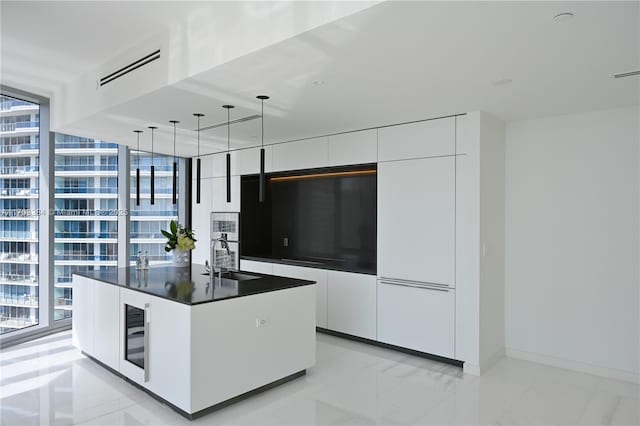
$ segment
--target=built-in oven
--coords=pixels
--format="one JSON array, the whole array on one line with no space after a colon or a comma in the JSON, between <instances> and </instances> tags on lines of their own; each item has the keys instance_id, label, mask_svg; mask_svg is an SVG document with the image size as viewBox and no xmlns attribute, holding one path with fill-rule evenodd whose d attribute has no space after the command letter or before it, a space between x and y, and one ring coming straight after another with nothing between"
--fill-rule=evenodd
<instances>
[{"instance_id":1,"label":"built-in oven","mask_svg":"<svg viewBox=\"0 0 640 426\"><path fill-rule=\"evenodd\" d=\"M214 265L217 270L221 268L224 270L239 270L240 242L240 234L239 213L235 212L211 212L211 227L210 236L211 240L223 238L227 241L229 251L220 243L216 243L215 254L216 264ZM211 252L211 258L213 261L213 252ZM213 250L213 243L210 248Z\"/></svg>"}]
</instances>

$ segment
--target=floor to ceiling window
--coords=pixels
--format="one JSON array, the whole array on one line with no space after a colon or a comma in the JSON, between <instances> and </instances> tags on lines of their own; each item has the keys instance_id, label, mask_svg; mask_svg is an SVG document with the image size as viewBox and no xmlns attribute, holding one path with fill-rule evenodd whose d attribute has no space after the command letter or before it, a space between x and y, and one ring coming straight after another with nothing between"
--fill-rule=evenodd
<instances>
[{"instance_id":1,"label":"floor to ceiling window","mask_svg":"<svg viewBox=\"0 0 640 426\"><path fill-rule=\"evenodd\" d=\"M171 255L164 250L166 239L161 233L161 229L169 229L170 220L178 220L179 211L178 204L173 204L172 196L173 180L173 165L174 157L156 154L152 157L150 153L139 151L130 151L130 191L131 195L130 202L130 230L131 234L130 263L135 265L135 259L138 253L146 253L149 257L150 264L165 263L171 261ZM155 167L155 196L154 205L151 204L150 191L151 187L150 170L152 163ZM137 167L139 167L141 179L140 190L140 205L136 205L136 184L135 180Z\"/></svg>"},{"instance_id":2,"label":"floor to ceiling window","mask_svg":"<svg viewBox=\"0 0 640 426\"><path fill-rule=\"evenodd\" d=\"M117 267L118 221L117 199L118 185L118 144L62 134L55 134L55 209L54 236L55 240L54 253L54 319L59 320L72 317L72 300L71 275L75 272Z\"/></svg>"},{"instance_id":3,"label":"floor to ceiling window","mask_svg":"<svg viewBox=\"0 0 640 426\"><path fill-rule=\"evenodd\" d=\"M0 274L0 334L6 333L39 324L39 305L38 239L39 177L39 122L40 108L37 104L2 95L0 99Z\"/></svg>"}]
</instances>

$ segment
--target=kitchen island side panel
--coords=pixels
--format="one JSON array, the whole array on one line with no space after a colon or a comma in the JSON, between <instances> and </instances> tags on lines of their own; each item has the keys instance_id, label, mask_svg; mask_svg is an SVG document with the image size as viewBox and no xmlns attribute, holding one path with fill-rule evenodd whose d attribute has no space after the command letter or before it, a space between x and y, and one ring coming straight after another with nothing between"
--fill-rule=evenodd
<instances>
[{"instance_id":1,"label":"kitchen island side panel","mask_svg":"<svg viewBox=\"0 0 640 426\"><path fill-rule=\"evenodd\" d=\"M316 343L315 328L315 291L315 284L226 300L211 304L196 305L191 308L191 412L196 412L311 367L315 364Z\"/></svg>"}]
</instances>

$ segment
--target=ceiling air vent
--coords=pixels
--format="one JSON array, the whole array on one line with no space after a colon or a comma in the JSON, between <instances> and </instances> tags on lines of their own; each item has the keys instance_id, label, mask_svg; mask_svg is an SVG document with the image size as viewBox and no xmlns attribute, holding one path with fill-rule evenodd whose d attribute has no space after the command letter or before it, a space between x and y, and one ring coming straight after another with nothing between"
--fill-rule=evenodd
<instances>
[{"instance_id":1,"label":"ceiling air vent","mask_svg":"<svg viewBox=\"0 0 640 426\"><path fill-rule=\"evenodd\" d=\"M261 117L260 116L256 114L249 116L233 120L228 123L227 122L227 121L216 124L215 124L200 128L201 131L209 130L220 127L225 126L229 124L233 124L254 120ZM195 132L198 129L194 129Z\"/></svg>"},{"instance_id":2,"label":"ceiling air vent","mask_svg":"<svg viewBox=\"0 0 640 426\"><path fill-rule=\"evenodd\" d=\"M121 68L116 71L109 74L99 79L99 86L101 87L120 78L129 73L160 58L160 49L155 51L131 63L126 66Z\"/></svg>"},{"instance_id":3,"label":"ceiling air vent","mask_svg":"<svg viewBox=\"0 0 640 426\"><path fill-rule=\"evenodd\" d=\"M621 78L633 76L640 75L640 70L636 70L634 71L625 72L614 74L613 77L616 78Z\"/></svg>"}]
</instances>

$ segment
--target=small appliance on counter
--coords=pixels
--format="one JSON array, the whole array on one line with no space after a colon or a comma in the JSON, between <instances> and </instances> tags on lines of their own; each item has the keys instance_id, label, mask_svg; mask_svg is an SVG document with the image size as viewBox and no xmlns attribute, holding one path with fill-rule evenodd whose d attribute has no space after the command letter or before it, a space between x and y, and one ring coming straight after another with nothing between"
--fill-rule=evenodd
<instances>
[{"instance_id":1,"label":"small appliance on counter","mask_svg":"<svg viewBox=\"0 0 640 426\"><path fill-rule=\"evenodd\" d=\"M229 248L229 255L226 249L219 243L215 245L216 255L216 265L213 265L216 269L221 268L228 271L231 270L235 271L239 270L240 240L239 217L241 215L237 212L211 212L211 230L210 235L211 241L222 238L226 240Z\"/></svg>"}]
</instances>

